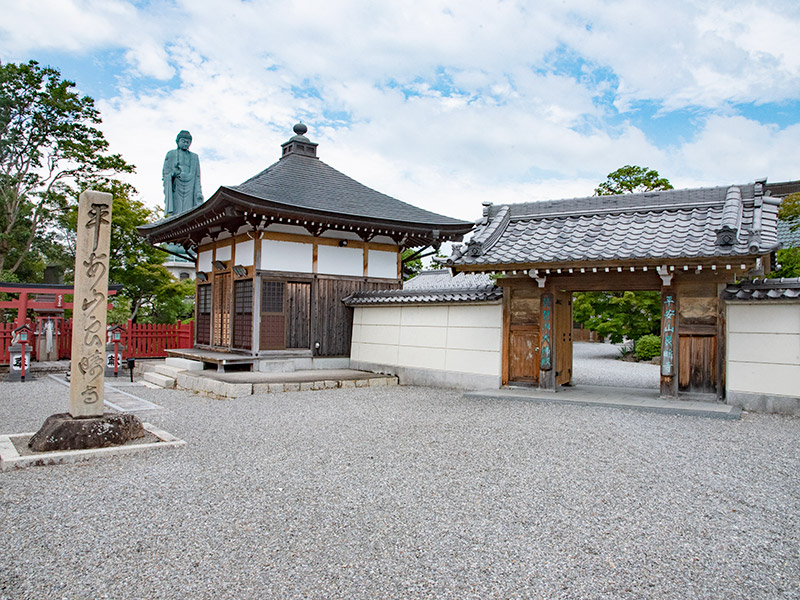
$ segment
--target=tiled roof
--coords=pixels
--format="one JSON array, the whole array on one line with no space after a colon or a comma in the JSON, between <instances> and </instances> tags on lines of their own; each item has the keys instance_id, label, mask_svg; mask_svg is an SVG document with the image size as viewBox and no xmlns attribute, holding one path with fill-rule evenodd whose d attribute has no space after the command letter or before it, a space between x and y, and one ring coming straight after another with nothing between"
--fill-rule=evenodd
<instances>
[{"instance_id":1,"label":"tiled roof","mask_svg":"<svg viewBox=\"0 0 800 600\"><path fill-rule=\"evenodd\" d=\"M226 188L257 199L285 205L340 215L427 225L462 225L469 228L472 224L428 211L406 203L372 189L343 174L315 157L291 153L258 174L239 185Z\"/></svg>"},{"instance_id":2,"label":"tiled roof","mask_svg":"<svg viewBox=\"0 0 800 600\"><path fill-rule=\"evenodd\" d=\"M777 237L783 248L800 247L800 226L795 231L791 231L791 224L785 221L779 220L777 224Z\"/></svg>"},{"instance_id":3,"label":"tiled roof","mask_svg":"<svg viewBox=\"0 0 800 600\"><path fill-rule=\"evenodd\" d=\"M484 217L467 246L456 246L447 263L454 266L534 264L620 260L653 260L700 257L732 257L768 253L777 246L777 211L779 199L758 195L764 192L763 182L749 185L665 191L494 206L484 204Z\"/></svg>"},{"instance_id":4,"label":"tiled roof","mask_svg":"<svg viewBox=\"0 0 800 600\"><path fill-rule=\"evenodd\" d=\"M723 293L723 299L728 300L789 300L800 299L800 278L782 278L778 279L754 279L750 281L744 281L734 285L727 286Z\"/></svg>"},{"instance_id":5,"label":"tiled roof","mask_svg":"<svg viewBox=\"0 0 800 600\"><path fill-rule=\"evenodd\" d=\"M405 282L403 290L388 290L357 292L345 298L344 303L349 306L448 303L496 301L502 299L502 290L493 283L488 274L478 274L458 273L455 277L451 275L449 270L435 270L433 271L423 271L413 278Z\"/></svg>"}]
</instances>

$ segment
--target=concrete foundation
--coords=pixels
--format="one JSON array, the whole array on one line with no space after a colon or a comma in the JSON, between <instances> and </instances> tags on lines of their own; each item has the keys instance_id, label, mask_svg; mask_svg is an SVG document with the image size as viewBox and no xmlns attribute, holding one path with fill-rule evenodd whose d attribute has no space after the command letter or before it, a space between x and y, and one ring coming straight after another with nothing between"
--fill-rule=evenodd
<instances>
[{"instance_id":1,"label":"concrete foundation","mask_svg":"<svg viewBox=\"0 0 800 600\"><path fill-rule=\"evenodd\" d=\"M397 376L401 385L415 385L464 390L498 389L502 386L500 376L475 374L470 373L408 367L350 360L351 369Z\"/></svg>"}]
</instances>

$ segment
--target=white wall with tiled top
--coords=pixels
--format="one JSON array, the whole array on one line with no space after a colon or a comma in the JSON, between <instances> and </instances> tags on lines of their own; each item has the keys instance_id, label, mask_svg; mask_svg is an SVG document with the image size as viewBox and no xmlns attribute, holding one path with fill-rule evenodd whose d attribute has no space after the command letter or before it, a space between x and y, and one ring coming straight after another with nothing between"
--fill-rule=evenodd
<instances>
[{"instance_id":1,"label":"white wall with tiled top","mask_svg":"<svg viewBox=\"0 0 800 600\"><path fill-rule=\"evenodd\" d=\"M728 402L751 410L800 414L800 302L758 302L727 303L726 324L726 397Z\"/></svg>"},{"instance_id":2,"label":"white wall with tiled top","mask_svg":"<svg viewBox=\"0 0 800 600\"><path fill-rule=\"evenodd\" d=\"M351 354L351 366L400 376L400 383L435 385L464 389L500 387L501 370L502 304L447 304L407 306L372 306L355 308Z\"/></svg>"}]
</instances>

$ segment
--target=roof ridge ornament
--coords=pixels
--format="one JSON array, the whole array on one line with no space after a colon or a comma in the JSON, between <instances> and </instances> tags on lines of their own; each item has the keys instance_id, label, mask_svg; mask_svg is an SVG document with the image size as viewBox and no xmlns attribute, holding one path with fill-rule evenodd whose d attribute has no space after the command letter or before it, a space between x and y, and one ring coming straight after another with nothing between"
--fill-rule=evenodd
<instances>
[{"instance_id":1,"label":"roof ridge ornament","mask_svg":"<svg viewBox=\"0 0 800 600\"><path fill-rule=\"evenodd\" d=\"M732 186L728 189L722 213L721 227L715 230L717 236L716 245L722 247L733 247L737 242L742 219L743 206L741 189L737 186Z\"/></svg>"},{"instance_id":2,"label":"roof ridge ornament","mask_svg":"<svg viewBox=\"0 0 800 600\"><path fill-rule=\"evenodd\" d=\"M301 121L293 126L293 132L296 134L286 142L282 144L282 153L281 158L295 154L313 158L317 158L316 151L318 144L310 141L305 135L309 128Z\"/></svg>"}]
</instances>

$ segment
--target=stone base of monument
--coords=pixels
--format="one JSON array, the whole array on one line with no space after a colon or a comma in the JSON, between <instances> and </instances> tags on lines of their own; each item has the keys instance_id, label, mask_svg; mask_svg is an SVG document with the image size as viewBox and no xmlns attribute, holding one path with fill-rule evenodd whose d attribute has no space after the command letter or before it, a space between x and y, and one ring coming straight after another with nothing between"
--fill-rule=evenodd
<instances>
[{"instance_id":1,"label":"stone base of monument","mask_svg":"<svg viewBox=\"0 0 800 600\"><path fill-rule=\"evenodd\" d=\"M75 418L66 412L49 416L38 432L30 439L28 445L34 452L49 452L61 450L79 450L122 445L130 441L144 436L145 432L141 421L135 415L107 413L99 417Z\"/></svg>"}]
</instances>

